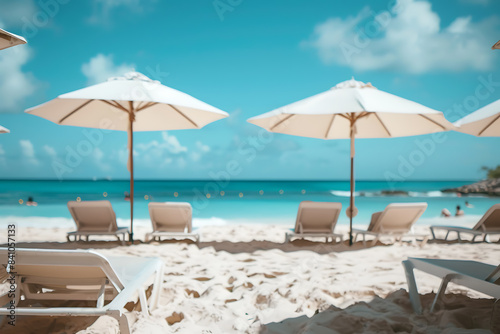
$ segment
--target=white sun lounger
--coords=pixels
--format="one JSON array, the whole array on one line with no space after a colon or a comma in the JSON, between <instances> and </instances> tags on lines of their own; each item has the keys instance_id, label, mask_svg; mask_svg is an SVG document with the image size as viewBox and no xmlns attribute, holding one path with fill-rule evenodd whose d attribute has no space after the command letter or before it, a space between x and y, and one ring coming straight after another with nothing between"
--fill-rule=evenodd
<instances>
[{"instance_id":1,"label":"white sun lounger","mask_svg":"<svg viewBox=\"0 0 500 334\"><path fill-rule=\"evenodd\" d=\"M16 305L15 311L16 315L41 316L97 316L108 315L118 320L121 334L129 334L129 327L126 316L123 314L125 305L129 302L136 302L138 297L142 312L146 314L157 306L163 280L163 262L157 258L121 257L106 257L96 252L89 250L57 250L35 249L15 249L15 258L11 258L16 263L9 262L9 251L5 248L0 248L0 276L4 281L14 275L17 286L14 300L9 296L8 292L0 296L0 315L9 315L10 310L5 307L13 300ZM19 305L19 300L22 295L25 300L44 301L60 301L71 300L96 302L94 307L39 307ZM152 292L148 302L146 298L146 289L153 283Z\"/></svg>"},{"instance_id":2,"label":"white sun lounger","mask_svg":"<svg viewBox=\"0 0 500 334\"><path fill-rule=\"evenodd\" d=\"M448 283L452 282L469 288L491 296L500 300L500 265L497 267L479 262L473 261L452 260L409 258L403 264L405 271L408 285L410 300L415 313L422 314L422 308L414 275L414 268L443 279L441 284L429 312L433 312L438 301L444 294Z\"/></svg>"},{"instance_id":3,"label":"white sun lounger","mask_svg":"<svg viewBox=\"0 0 500 334\"><path fill-rule=\"evenodd\" d=\"M421 246L425 245L429 237L429 236L422 234L415 234L411 231L414 224L421 216L427 208L427 203L423 202L424 203L392 203L387 206L384 211L372 214L370 225L366 231L357 229L353 229L354 237L354 242L356 242L358 235L362 235L363 239L363 244L366 245L366 235L373 236L372 247L383 236L388 236L400 241L405 237L410 237L417 241L417 238L422 238Z\"/></svg>"},{"instance_id":4,"label":"white sun lounger","mask_svg":"<svg viewBox=\"0 0 500 334\"><path fill-rule=\"evenodd\" d=\"M485 213L481 219L472 229L470 228L454 226L439 226L435 225L430 227L433 239L437 239L436 236L435 231L443 230L446 231L446 235L444 239L446 241L451 231L457 233L457 238L460 243L462 241L461 234L462 233L472 234L473 238L472 239L473 243L477 237L483 238L483 241L488 242L488 235L496 234L500 234L500 203L494 205Z\"/></svg>"},{"instance_id":5,"label":"white sun lounger","mask_svg":"<svg viewBox=\"0 0 500 334\"><path fill-rule=\"evenodd\" d=\"M335 242L338 237L342 243L343 239L343 235L333 233L342 207L342 203L332 202L320 202L304 201L300 203L297 215L294 233L286 233L285 242L289 242L293 238L316 237L324 237L328 243L330 237Z\"/></svg>"},{"instance_id":6,"label":"white sun lounger","mask_svg":"<svg viewBox=\"0 0 500 334\"><path fill-rule=\"evenodd\" d=\"M77 226L77 231L67 233L67 240L71 242L70 237L74 235L74 242L78 238L80 241L82 236L85 236L87 241L91 235L110 235L115 236L120 241L119 235L122 235L122 245L124 243L126 236L129 232L127 228L120 228L117 226L115 213L109 201L103 200L105 201L83 201L81 202L71 201L67 203L68 208Z\"/></svg>"},{"instance_id":7,"label":"white sun lounger","mask_svg":"<svg viewBox=\"0 0 500 334\"><path fill-rule=\"evenodd\" d=\"M146 242L152 239L156 239L160 241L162 237L169 238L185 238L192 239L196 242L199 242L199 235L196 233L192 233L192 208L189 203L179 202L169 202L161 203L151 202L148 206L151 220L153 228L153 232L146 234Z\"/></svg>"}]
</instances>

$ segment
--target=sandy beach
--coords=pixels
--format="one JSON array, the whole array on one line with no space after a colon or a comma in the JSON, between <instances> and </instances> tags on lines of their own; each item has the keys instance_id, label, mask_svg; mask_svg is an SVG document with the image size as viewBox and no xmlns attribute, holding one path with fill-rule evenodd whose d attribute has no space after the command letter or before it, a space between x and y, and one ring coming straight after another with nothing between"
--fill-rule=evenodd
<instances>
[{"instance_id":1,"label":"sandy beach","mask_svg":"<svg viewBox=\"0 0 500 334\"><path fill-rule=\"evenodd\" d=\"M122 246L117 242L98 241L65 243L65 228L19 228L17 247L69 249L92 248L105 255L123 255L160 258L165 264L164 282L159 306L149 317L134 311L126 313L132 330L135 334L158 333L421 333L491 333L493 299L463 287L450 284L444 302L434 314L425 313L421 316L414 315L409 302L405 277L401 261L409 257L473 260L499 265L500 243L439 243L431 242L422 248L408 243L389 245L380 244L366 249L359 242L351 248L344 244L333 245L310 241L297 241L283 245L286 226L241 225L237 226L208 226L198 229L202 240L198 246L190 242L167 242ZM35 327L40 332L63 333L118 333L117 322L111 318L68 318L30 319L19 317L16 332L31 333ZM417 282L423 297L423 305L428 309L440 282L433 276L417 272ZM148 228L138 228L137 235L140 239Z\"/></svg>"}]
</instances>

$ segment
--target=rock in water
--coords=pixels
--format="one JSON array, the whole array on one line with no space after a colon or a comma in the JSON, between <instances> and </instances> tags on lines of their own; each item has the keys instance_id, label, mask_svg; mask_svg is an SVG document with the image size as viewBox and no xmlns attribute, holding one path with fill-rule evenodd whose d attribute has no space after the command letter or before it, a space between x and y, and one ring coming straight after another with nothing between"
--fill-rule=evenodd
<instances>
[{"instance_id":1,"label":"rock in water","mask_svg":"<svg viewBox=\"0 0 500 334\"><path fill-rule=\"evenodd\" d=\"M495 179L484 180L473 184L461 186L462 187L441 190L444 192L456 192L464 194L483 194L491 196L500 196L500 177Z\"/></svg>"}]
</instances>

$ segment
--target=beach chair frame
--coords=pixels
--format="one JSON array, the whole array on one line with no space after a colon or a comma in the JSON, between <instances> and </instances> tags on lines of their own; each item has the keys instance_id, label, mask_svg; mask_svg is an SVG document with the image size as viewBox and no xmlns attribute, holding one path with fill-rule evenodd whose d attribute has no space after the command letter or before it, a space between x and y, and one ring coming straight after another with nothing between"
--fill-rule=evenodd
<instances>
[{"instance_id":1,"label":"beach chair frame","mask_svg":"<svg viewBox=\"0 0 500 334\"><path fill-rule=\"evenodd\" d=\"M487 211L473 228L469 228L456 226L442 226L436 225L430 226L431 233L434 240L448 240L451 231L452 232L456 233L458 242L462 242L463 240L461 234L463 233L472 235L471 241L475 242L478 237L482 238L482 242L490 242L489 237L491 235L500 235L500 203L494 205ZM497 214L499 221L494 221L499 227L487 227L486 225L491 216ZM446 231L445 239L440 239L436 237L436 231L440 230ZM492 219L497 217L493 217Z\"/></svg>"},{"instance_id":2,"label":"beach chair frame","mask_svg":"<svg viewBox=\"0 0 500 334\"><path fill-rule=\"evenodd\" d=\"M71 201L67 203L68 208L77 227L77 231L69 232L67 234L67 241L70 242L73 235L73 241L81 241L84 236L86 241L89 241L89 237L93 235L98 236L115 236L120 243L125 244L126 237L129 233L128 228L118 227L116 221L116 215L110 202L106 200L102 201ZM83 210L83 211L99 208L107 217L100 217L106 222L97 228L95 225L91 225L94 229L88 227L86 222L80 219L78 211ZM120 235L123 237L120 239Z\"/></svg>"},{"instance_id":3,"label":"beach chair frame","mask_svg":"<svg viewBox=\"0 0 500 334\"><path fill-rule=\"evenodd\" d=\"M337 238L343 243L343 235L334 233L334 230L341 212L342 204L338 202L323 202L301 201L297 214L294 232L288 232L285 236L285 243L290 242L293 238L302 239L309 237L316 237L325 238L325 242L329 242L330 237L333 242L337 242ZM333 213L330 218L331 221L328 227L316 228L314 226L314 222L303 222L303 215L306 210L332 210Z\"/></svg>"},{"instance_id":4,"label":"beach chair frame","mask_svg":"<svg viewBox=\"0 0 500 334\"><path fill-rule=\"evenodd\" d=\"M127 303L139 299L142 313L147 314L158 306L163 278L163 262L157 258L115 257L106 257L96 252L89 250L58 250L36 249L16 249L14 266L8 263L9 254L7 248L0 248L0 265L4 267L7 273L13 273L17 286L15 303L16 307L16 315L45 316L98 316L107 315L117 319L121 334L130 334L129 324L123 310ZM95 302L95 307L21 307L17 305L22 294L26 299L37 300L83 300ZM11 302L7 292L0 296L0 305L4 306ZM0 311L0 315L7 317L10 313L9 309L2 307ZM153 288L148 302L146 296L146 289L153 283ZM47 287L48 291L44 292L43 287ZM85 287L76 289L74 286Z\"/></svg>"},{"instance_id":5,"label":"beach chair frame","mask_svg":"<svg viewBox=\"0 0 500 334\"><path fill-rule=\"evenodd\" d=\"M199 244L200 235L196 233L192 233L192 206L186 202L166 202L162 203L158 202L150 202L148 205L149 212L153 230L152 232L146 234L145 239L146 242L153 240L161 242L161 238L172 239L190 239ZM167 216L170 214L175 221L169 224Z\"/></svg>"},{"instance_id":6,"label":"beach chair frame","mask_svg":"<svg viewBox=\"0 0 500 334\"><path fill-rule=\"evenodd\" d=\"M387 237L391 238L393 243L397 242L402 243L403 238L411 238L414 243L420 243L421 248L425 245L429 239L429 235L425 234L417 234L413 232L413 226L426 210L428 204L424 202L418 203L391 203L382 211L372 214L371 222L367 230L353 229L353 241L356 242L359 235L362 236L363 245L366 246L366 236L374 236L370 246L374 246L383 237ZM408 220L400 222L398 226L389 228L385 226L387 220L391 210L406 210L415 212Z\"/></svg>"},{"instance_id":7,"label":"beach chair frame","mask_svg":"<svg viewBox=\"0 0 500 334\"><path fill-rule=\"evenodd\" d=\"M442 280L430 309L431 314L434 311L439 301L445 293L448 283L452 282L469 288L493 297L500 300L500 265L496 267L491 265L475 261L451 260L433 259L413 258L409 258L402 262L405 271L410 299L414 311L418 314L422 314L422 307L415 278L414 271L416 269L443 279Z\"/></svg>"}]
</instances>

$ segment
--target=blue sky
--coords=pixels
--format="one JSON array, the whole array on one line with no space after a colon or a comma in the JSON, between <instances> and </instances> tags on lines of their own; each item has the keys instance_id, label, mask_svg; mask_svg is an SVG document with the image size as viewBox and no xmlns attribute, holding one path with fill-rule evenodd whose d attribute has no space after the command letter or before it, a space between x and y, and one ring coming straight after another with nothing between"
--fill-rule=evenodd
<instances>
[{"instance_id":1,"label":"blue sky","mask_svg":"<svg viewBox=\"0 0 500 334\"><path fill-rule=\"evenodd\" d=\"M353 76L378 88L444 112L449 121L453 121L500 98L500 53L489 49L500 37L500 4L495 0L405 1L345 1L179 0L172 1L138 0L22 0L14 1L0 0L0 26L27 38L29 44L0 51L0 124L10 129L10 134L0 136L0 178L90 179L95 178L126 179L126 133L116 132L100 135L81 128L59 126L43 119L25 114L24 110L69 92L134 69L169 86L185 92L230 113L230 117L198 130L140 133L135 134L135 174L137 179L207 179L223 177L229 161L236 160L239 167L232 179L349 179L349 144L347 140L326 141L274 134L263 139L260 128L247 123L246 119L323 91ZM363 139L357 141L356 178L364 180L467 180L484 178L481 166L493 167L499 164L500 138L478 138L463 134L448 133L439 137L425 136L390 139ZM57 169L90 136L96 137L90 152L62 172Z\"/></svg>"}]
</instances>

